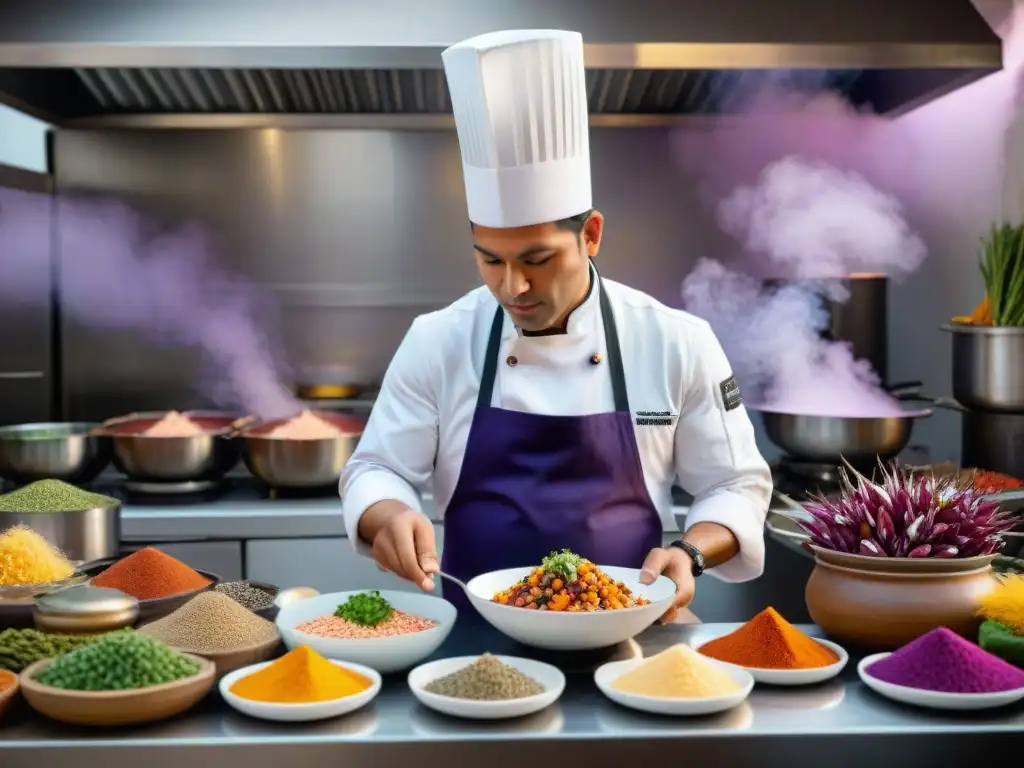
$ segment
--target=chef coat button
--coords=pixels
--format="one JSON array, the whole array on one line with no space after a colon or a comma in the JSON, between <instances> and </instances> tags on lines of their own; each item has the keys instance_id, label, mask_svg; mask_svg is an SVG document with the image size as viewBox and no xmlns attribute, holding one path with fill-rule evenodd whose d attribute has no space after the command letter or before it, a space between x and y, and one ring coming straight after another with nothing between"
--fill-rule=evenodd
<instances>
[{"instance_id":1,"label":"chef coat button","mask_svg":"<svg viewBox=\"0 0 1024 768\"><path fill-rule=\"evenodd\" d=\"M590 358L590 363L595 366L601 362L601 355L598 353L594 353Z\"/></svg>"},{"instance_id":2,"label":"chef coat button","mask_svg":"<svg viewBox=\"0 0 1024 768\"><path fill-rule=\"evenodd\" d=\"M513 356L514 355L510 355L506 358L506 362L508 366L513 367L517 365L518 361L517 357Z\"/></svg>"}]
</instances>

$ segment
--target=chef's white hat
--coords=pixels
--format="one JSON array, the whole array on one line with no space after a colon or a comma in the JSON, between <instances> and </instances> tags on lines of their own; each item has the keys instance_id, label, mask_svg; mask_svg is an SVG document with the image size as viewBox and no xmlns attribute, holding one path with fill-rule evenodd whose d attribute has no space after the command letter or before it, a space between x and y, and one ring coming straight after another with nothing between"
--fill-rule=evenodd
<instances>
[{"instance_id":1,"label":"chef's white hat","mask_svg":"<svg viewBox=\"0 0 1024 768\"><path fill-rule=\"evenodd\" d=\"M462 158L469 217L473 223L489 227L508 228L554 221L585 212L592 207L587 105L582 36L575 32L549 30L493 32L461 42L443 51L442 58L451 97Z\"/></svg>"}]
</instances>

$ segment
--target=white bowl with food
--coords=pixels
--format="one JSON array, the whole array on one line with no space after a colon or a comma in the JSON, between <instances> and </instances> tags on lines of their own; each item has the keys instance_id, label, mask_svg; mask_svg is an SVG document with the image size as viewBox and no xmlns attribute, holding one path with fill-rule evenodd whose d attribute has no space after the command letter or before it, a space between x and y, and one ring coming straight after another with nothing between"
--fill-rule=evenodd
<instances>
[{"instance_id":1,"label":"white bowl with food","mask_svg":"<svg viewBox=\"0 0 1024 768\"><path fill-rule=\"evenodd\" d=\"M291 603L280 610L275 622L286 646L290 650L305 644L326 658L360 664L384 674L408 669L435 652L453 629L457 613L455 606L441 598L414 592L365 590L323 594ZM368 611L349 619L334 614L344 605L351 606L358 602L379 605L381 600L393 610L385 617Z\"/></svg>"},{"instance_id":2,"label":"white bowl with food","mask_svg":"<svg viewBox=\"0 0 1024 768\"><path fill-rule=\"evenodd\" d=\"M467 585L471 603L485 620L504 634L525 645L551 650L584 650L608 647L633 638L653 624L670 609L675 593L675 583L662 575L651 585L641 584L639 569L595 565L567 552L547 557L540 566L526 566L487 573L472 579ZM597 594L597 604L590 596Z\"/></svg>"},{"instance_id":3,"label":"white bowl with food","mask_svg":"<svg viewBox=\"0 0 1024 768\"><path fill-rule=\"evenodd\" d=\"M607 663L597 668L594 674L595 684L608 699L619 705L640 711L662 715L689 716L700 716L718 713L737 707L748 698L755 685L754 678L746 669L708 658L705 663L725 673L735 685L736 689L722 695L698 697L675 697L644 695L618 690L614 685L619 678L635 669L644 663L645 659L628 659Z\"/></svg>"},{"instance_id":4,"label":"white bowl with food","mask_svg":"<svg viewBox=\"0 0 1024 768\"><path fill-rule=\"evenodd\" d=\"M839 675L846 666L849 660L849 654L843 647L830 641L818 638L811 638L817 643L833 652L836 657L836 661L826 666L809 668L793 669L785 669L763 668L743 666L753 677L757 683L780 686L792 686L815 685L831 679Z\"/></svg>"},{"instance_id":5,"label":"white bowl with food","mask_svg":"<svg viewBox=\"0 0 1024 768\"><path fill-rule=\"evenodd\" d=\"M566 679L563 673L554 666L534 660L517 657L484 655L441 659L418 666L408 674L408 684L416 699L426 707L450 716L472 719L502 719L526 716L540 711L555 703L564 691ZM503 683L511 688L501 693L506 698L484 698L483 687L492 692L501 688L493 679L474 680L471 673L494 668L504 671L511 680ZM522 696L515 696L513 685L525 686L529 689ZM481 661L487 666L481 668Z\"/></svg>"},{"instance_id":6,"label":"white bowl with food","mask_svg":"<svg viewBox=\"0 0 1024 768\"><path fill-rule=\"evenodd\" d=\"M362 665L330 660L334 664L364 677L371 682L367 689L351 695L331 700L305 703L276 703L251 700L233 693L231 689L238 681L267 667L274 662L265 662L252 665L233 671L221 678L219 688L221 695L232 708L248 716L265 720L284 722L308 722L336 717L353 712L370 703L380 691L383 680L378 672Z\"/></svg>"},{"instance_id":7,"label":"white bowl with food","mask_svg":"<svg viewBox=\"0 0 1024 768\"><path fill-rule=\"evenodd\" d=\"M954 693L916 688L890 683L872 675L870 669L872 665L889 657L892 653L878 653L864 658L859 662L857 670L860 680L870 689L881 696L900 703L925 708L955 711L974 711L1004 707L1014 704L1024 699L1024 688L985 693Z\"/></svg>"}]
</instances>

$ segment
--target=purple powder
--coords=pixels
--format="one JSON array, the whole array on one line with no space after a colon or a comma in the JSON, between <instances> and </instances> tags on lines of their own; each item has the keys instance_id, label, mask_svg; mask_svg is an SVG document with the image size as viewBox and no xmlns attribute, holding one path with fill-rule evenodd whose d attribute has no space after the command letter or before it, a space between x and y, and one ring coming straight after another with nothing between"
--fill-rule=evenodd
<instances>
[{"instance_id":1,"label":"purple powder","mask_svg":"<svg viewBox=\"0 0 1024 768\"><path fill-rule=\"evenodd\" d=\"M885 658L870 665L866 670L868 674L884 682L907 687L947 693L991 693L1024 688L1024 671L1002 660L961 637L946 627L940 627L909 643Z\"/></svg>"}]
</instances>

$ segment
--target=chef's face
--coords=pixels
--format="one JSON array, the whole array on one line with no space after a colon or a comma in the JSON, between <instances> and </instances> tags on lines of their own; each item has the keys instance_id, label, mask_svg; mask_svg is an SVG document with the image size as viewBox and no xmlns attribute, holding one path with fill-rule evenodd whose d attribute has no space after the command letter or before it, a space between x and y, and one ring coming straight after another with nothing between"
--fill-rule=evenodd
<instances>
[{"instance_id":1,"label":"chef's face","mask_svg":"<svg viewBox=\"0 0 1024 768\"><path fill-rule=\"evenodd\" d=\"M492 228L474 225L473 229L474 245L478 269L484 282L498 301L509 311L517 326L526 331L538 331L562 326L570 312L586 298L590 282L589 259L598 253L603 225L603 216L595 210L585 222L570 229L552 223L516 228Z\"/></svg>"}]
</instances>

